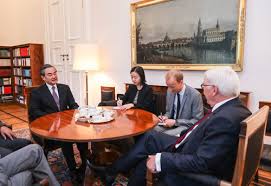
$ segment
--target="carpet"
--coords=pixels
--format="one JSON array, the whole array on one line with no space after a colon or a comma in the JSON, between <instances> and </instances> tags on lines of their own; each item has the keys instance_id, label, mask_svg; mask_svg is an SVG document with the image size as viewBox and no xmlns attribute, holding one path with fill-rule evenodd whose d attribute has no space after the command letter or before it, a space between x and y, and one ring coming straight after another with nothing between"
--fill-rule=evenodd
<instances>
[{"instance_id":1,"label":"carpet","mask_svg":"<svg viewBox=\"0 0 271 186\"><path fill-rule=\"evenodd\" d=\"M57 149L48 153L48 162L54 174L59 182L62 186L72 186L69 169L68 168L65 159L61 150L62 149ZM101 182L100 178L94 178L93 174L89 168L88 169L87 167L86 172L85 186L101 186L105 185ZM14 131L16 137L30 139L30 133L29 129L19 129ZM114 184L112 185L119 186L126 186L128 182L128 179L122 175L118 175ZM74 150L76 163L79 165L81 160L79 156L79 152L75 144L74 146Z\"/></svg>"}]
</instances>

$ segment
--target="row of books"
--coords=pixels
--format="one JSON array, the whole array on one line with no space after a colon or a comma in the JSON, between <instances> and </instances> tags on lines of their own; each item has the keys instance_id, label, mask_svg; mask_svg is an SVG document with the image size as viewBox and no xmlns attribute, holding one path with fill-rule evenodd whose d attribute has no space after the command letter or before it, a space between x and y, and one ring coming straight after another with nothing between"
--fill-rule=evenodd
<instances>
[{"instance_id":1,"label":"row of books","mask_svg":"<svg viewBox=\"0 0 271 186\"><path fill-rule=\"evenodd\" d=\"M24 91L23 87L19 86L14 86L14 92L17 94L23 94L23 90Z\"/></svg>"},{"instance_id":2,"label":"row of books","mask_svg":"<svg viewBox=\"0 0 271 186\"><path fill-rule=\"evenodd\" d=\"M10 54L9 49L0 49L0 57L10 57Z\"/></svg>"},{"instance_id":3,"label":"row of books","mask_svg":"<svg viewBox=\"0 0 271 186\"><path fill-rule=\"evenodd\" d=\"M10 86L0 86L0 94L12 94L12 87Z\"/></svg>"},{"instance_id":4,"label":"row of books","mask_svg":"<svg viewBox=\"0 0 271 186\"><path fill-rule=\"evenodd\" d=\"M3 76L1 77L6 76L11 76L11 69L0 69L0 77Z\"/></svg>"},{"instance_id":5,"label":"row of books","mask_svg":"<svg viewBox=\"0 0 271 186\"><path fill-rule=\"evenodd\" d=\"M3 102L12 102L13 100L13 96L11 95L2 95L0 101Z\"/></svg>"},{"instance_id":6,"label":"row of books","mask_svg":"<svg viewBox=\"0 0 271 186\"><path fill-rule=\"evenodd\" d=\"M30 58L14 58L13 61L13 65L16 66L30 66Z\"/></svg>"},{"instance_id":7,"label":"row of books","mask_svg":"<svg viewBox=\"0 0 271 186\"><path fill-rule=\"evenodd\" d=\"M29 47L25 47L23 48L17 48L13 50L13 54L15 57L22 56L30 56L30 51Z\"/></svg>"},{"instance_id":8,"label":"row of books","mask_svg":"<svg viewBox=\"0 0 271 186\"><path fill-rule=\"evenodd\" d=\"M14 81L16 85L28 86L32 86L32 79L24 79L21 77L14 77Z\"/></svg>"},{"instance_id":9,"label":"row of books","mask_svg":"<svg viewBox=\"0 0 271 186\"><path fill-rule=\"evenodd\" d=\"M0 78L0 86L5 85L11 85L11 78Z\"/></svg>"},{"instance_id":10,"label":"row of books","mask_svg":"<svg viewBox=\"0 0 271 186\"><path fill-rule=\"evenodd\" d=\"M11 64L10 59L0 59L0 66L11 66Z\"/></svg>"},{"instance_id":11,"label":"row of books","mask_svg":"<svg viewBox=\"0 0 271 186\"><path fill-rule=\"evenodd\" d=\"M13 68L13 71L14 75L27 77L31 77L31 69L25 69L17 68Z\"/></svg>"}]
</instances>

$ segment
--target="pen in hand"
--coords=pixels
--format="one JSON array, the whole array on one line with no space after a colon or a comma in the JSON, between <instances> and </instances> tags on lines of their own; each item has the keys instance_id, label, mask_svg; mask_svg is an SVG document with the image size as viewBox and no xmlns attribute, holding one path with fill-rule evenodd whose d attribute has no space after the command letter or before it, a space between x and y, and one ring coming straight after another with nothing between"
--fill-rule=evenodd
<instances>
[{"instance_id":1,"label":"pen in hand","mask_svg":"<svg viewBox=\"0 0 271 186\"><path fill-rule=\"evenodd\" d=\"M161 122L164 122L164 120L162 112L161 112L159 116L159 118Z\"/></svg>"}]
</instances>

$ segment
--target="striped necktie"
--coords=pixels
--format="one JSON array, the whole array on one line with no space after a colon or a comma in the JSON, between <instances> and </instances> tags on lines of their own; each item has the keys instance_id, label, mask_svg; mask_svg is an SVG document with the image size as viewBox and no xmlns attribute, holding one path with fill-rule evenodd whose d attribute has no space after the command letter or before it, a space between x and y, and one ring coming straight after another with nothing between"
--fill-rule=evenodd
<instances>
[{"instance_id":1,"label":"striped necktie","mask_svg":"<svg viewBox=\"0 0 271 186\"><path fill-rule=\"evenodd\" d=\"M55 86L52 86L52 95L57 106L60 111L60 109L59 98L56 93Z\"/></svg>"}]
</instances>

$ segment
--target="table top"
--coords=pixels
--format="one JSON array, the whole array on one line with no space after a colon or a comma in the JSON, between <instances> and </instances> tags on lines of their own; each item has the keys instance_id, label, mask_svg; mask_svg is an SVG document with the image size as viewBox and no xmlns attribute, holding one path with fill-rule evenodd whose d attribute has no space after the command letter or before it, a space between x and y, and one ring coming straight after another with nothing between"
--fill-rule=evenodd
<instances>
[{"instance_id":1,"label":"table top","mask_svg":"<svg viewBox=\"0 0 271 186\"><path fill-rule=\"evenodd\" d=\"M115 110L114 116L114 120L104 123L95 124L91 123L75 121L75 115L79 110L68 110L54 113L43 116L37 119L30 123L30 129L32 133L43 138L61 141L81 142L98 141L106 141L126 138L138 135L143 133L153 128L157 124L159 120L157 116L151 113L141 109L130 109L125 111ZM112 107L103 107L103 109L112 109Z\"/></svg>"}]
</instances>

